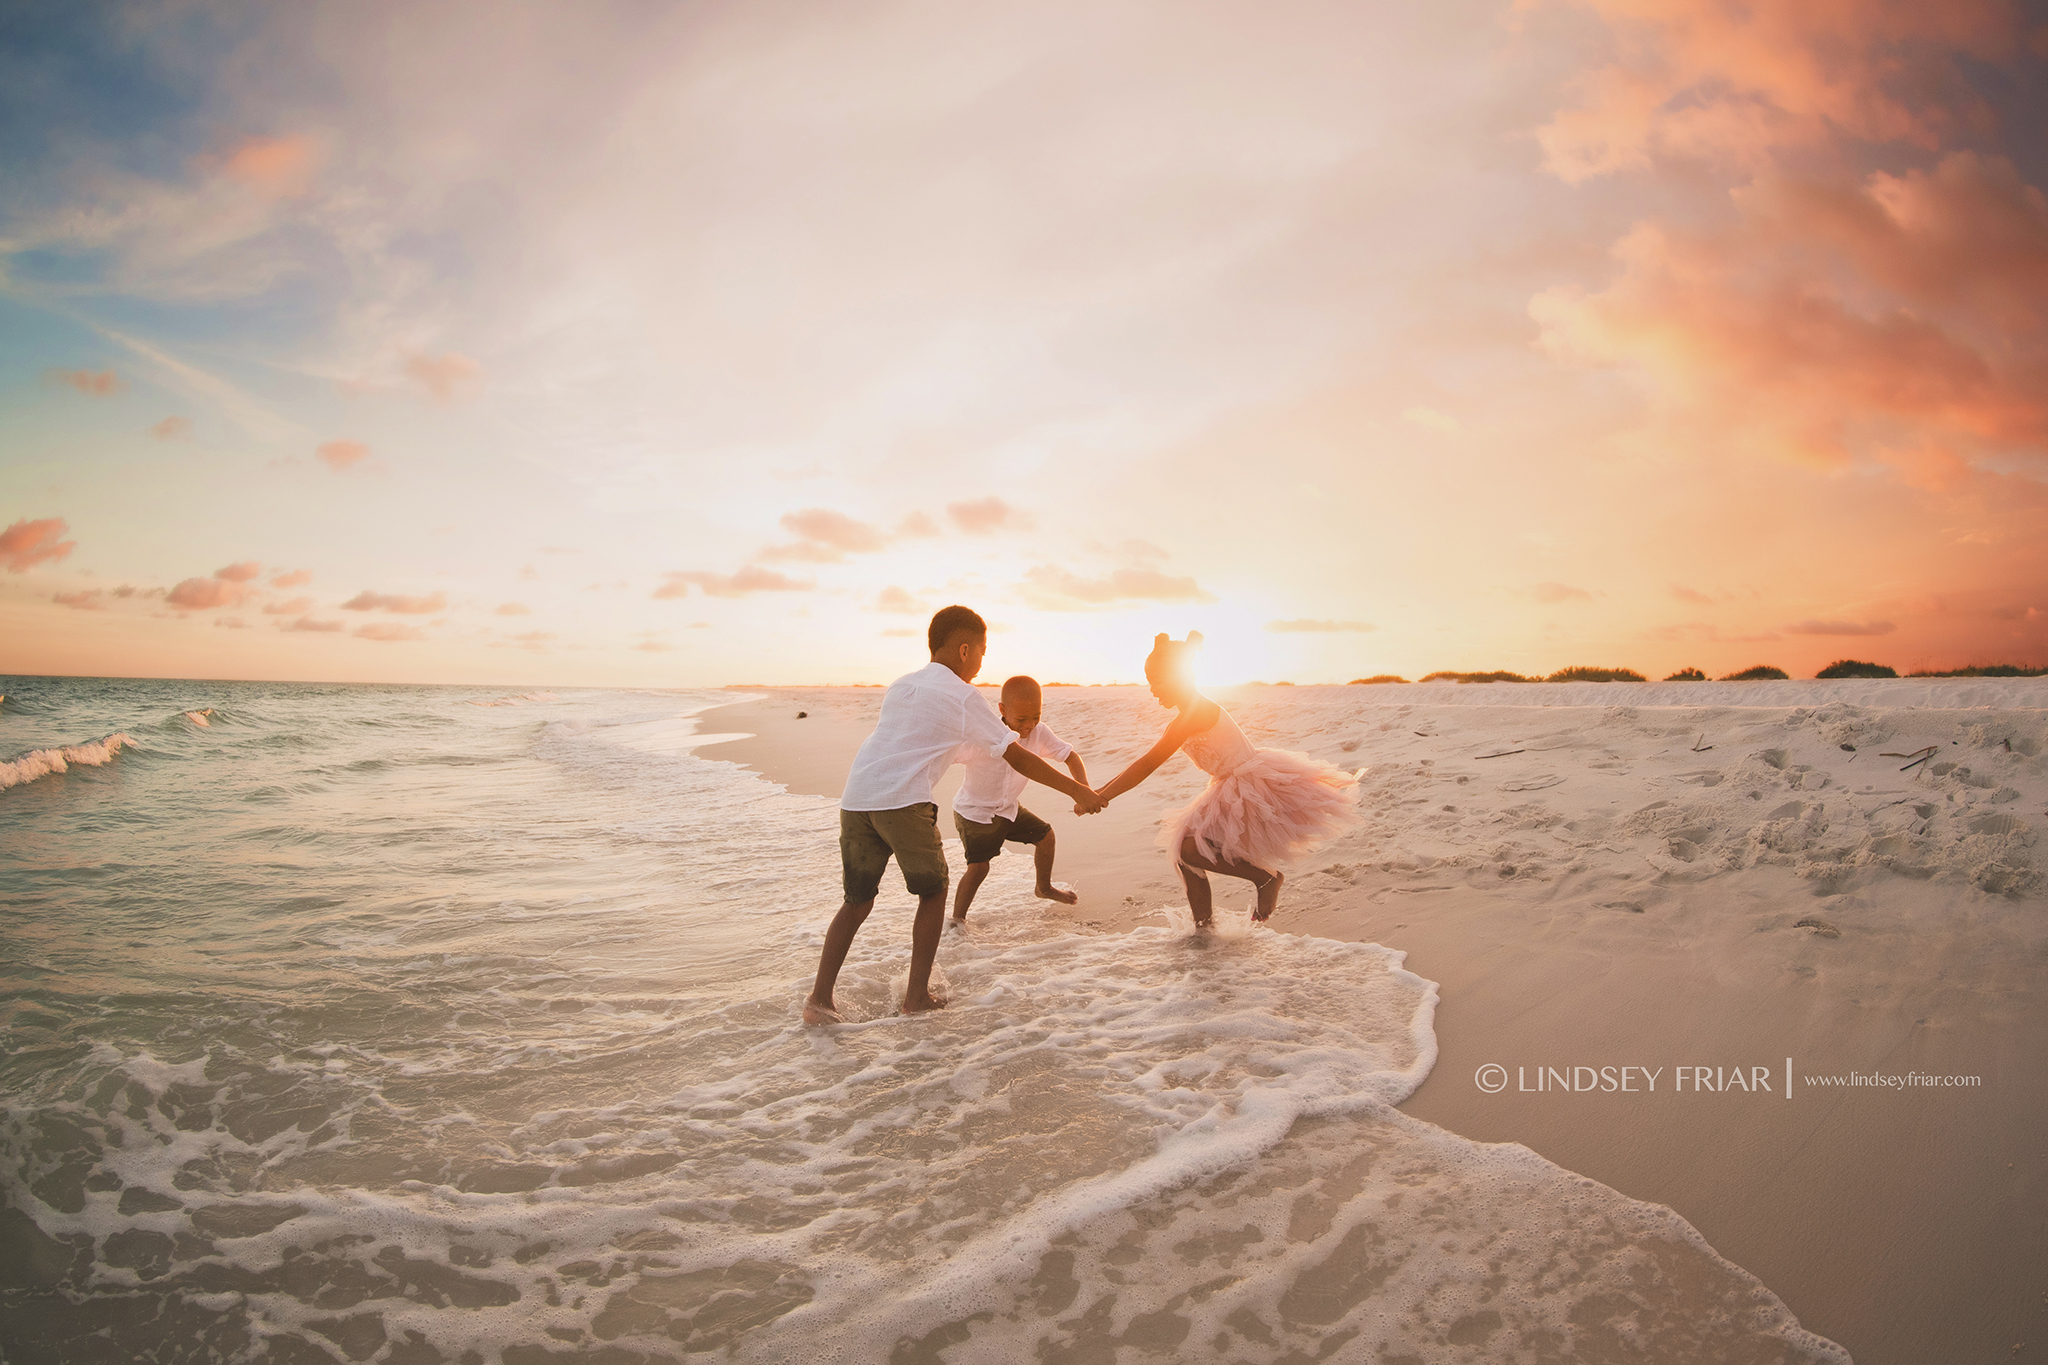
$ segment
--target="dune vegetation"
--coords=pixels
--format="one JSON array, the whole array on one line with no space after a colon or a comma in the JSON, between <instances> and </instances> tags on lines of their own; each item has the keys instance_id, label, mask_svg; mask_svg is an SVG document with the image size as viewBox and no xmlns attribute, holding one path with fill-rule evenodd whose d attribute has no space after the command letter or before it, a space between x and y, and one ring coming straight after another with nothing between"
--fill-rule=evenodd
<instances>
[{"instance_id":1,"label":"dune vegetation","mask_svg":"<svg viewBox=\"0 0 2048 1365\"><path fill-rule=\"evenodd\" d=\"M1907 676L1914 678L1992 677L2037 677L2048 675L2048 667L2030 667L2007 664L1991 665L1973 665L1957 669L1937 671L1931 670L1914 671Z\"/></svg>"}]
</instances>

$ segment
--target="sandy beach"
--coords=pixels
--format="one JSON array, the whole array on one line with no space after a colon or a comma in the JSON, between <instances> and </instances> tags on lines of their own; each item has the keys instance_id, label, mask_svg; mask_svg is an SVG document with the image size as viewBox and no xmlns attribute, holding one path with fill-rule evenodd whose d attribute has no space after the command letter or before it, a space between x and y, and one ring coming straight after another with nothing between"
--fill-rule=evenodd
<instances>
[{"instance_id":1,"label":"sandy beach","mask_svg":"<svg viewBox=\"0 0 2048 1365\"><path fill-rule=\"evenodd\" d=\"M1636 1199L1667 1205L1784 1301L1807 1329L1841 1343L1864 1365L1950 1360L2048 1360L2048 1015L2041 1007L2048 946L2040 840L2048 798L2048 683L2040 679L1827 682L1247 688L1216 692L1254 741L1360 768L1365 827L1291 870L1276 929L1405 951L1407 969L1440 984L1437 1064L1403 1111L1477 1141L1515 1143ZM1178 759L1102 815L1079 819L1047 792L1025 798L1059 833L1058 879L1079 887L1074 927L1107 935L1149 922L1182 898L1154 838L1160 817L1199 791L1201 775ZM704 718L703 730L747 736L700 748L794 792L833 797L880 704L880 689L757 690ZM1098 785L1142 751L1165 717L1140 688L1048 689L1044 718L1083 754ZM991 881L1028 876L1028 858L1007 856ZM1239 906L1249 893L1230 883L1218 903ZM836 887L819 887L820 918L836 903Z\"/></svg>"}]
</instances>

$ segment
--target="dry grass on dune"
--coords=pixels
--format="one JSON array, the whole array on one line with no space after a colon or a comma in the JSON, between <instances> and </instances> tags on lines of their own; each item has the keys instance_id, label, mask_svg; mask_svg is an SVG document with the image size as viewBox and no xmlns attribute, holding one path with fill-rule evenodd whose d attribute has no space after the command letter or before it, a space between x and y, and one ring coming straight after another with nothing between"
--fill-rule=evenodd
<instances>
[{"instance_id":1,"label":"dry grass on dune","mask_svg":"<svg viewBox=\"0 0 2048 1365\"><path fill-rule=\"evenodd\" d=\"M1907 675L1912 678L2003 677L2033 677L2048 676L2048 667L2031 667L2007 664L1979 666L1974 665L1956 669L1940 671L1926 670L1915 671Z\"/></svg>"}]
</instances>

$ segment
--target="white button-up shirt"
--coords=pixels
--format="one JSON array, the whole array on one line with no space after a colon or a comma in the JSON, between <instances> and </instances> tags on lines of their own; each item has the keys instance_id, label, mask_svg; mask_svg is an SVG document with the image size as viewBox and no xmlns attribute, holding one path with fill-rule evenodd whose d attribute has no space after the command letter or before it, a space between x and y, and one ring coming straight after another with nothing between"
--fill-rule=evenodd
<instances>
[{"instance_id":1,"label":"white button-up shirt","mask_svg":"<svg viewBox=\"0 0 2048 1365\"><path fill-rule=\"evenodd\" d=\"M978 691L943 664L934 662L893 682L885 692L878 724L856 755L842 794L841 808L850 811L893 810L933 801L933 786L966 747L998 759L1017 738Z\"/></svg>"},{"instance_id":2,"label":"white button-up shirt","mask_svg":"<svg viewBox=\"0 0 2048 1365\"><path fill-rule=\"evenodd\" d=\"M960 754L966 770L961 788L951 804L955 814L976 824L989 824L996 818L1014 819L1028 779L999 758L991 758L979 749L963 749ZM1029 734L1017 741L1026 750L1055 763L1064 761L1073 750L1041 721Z\"/></svg>"}]
</instances>

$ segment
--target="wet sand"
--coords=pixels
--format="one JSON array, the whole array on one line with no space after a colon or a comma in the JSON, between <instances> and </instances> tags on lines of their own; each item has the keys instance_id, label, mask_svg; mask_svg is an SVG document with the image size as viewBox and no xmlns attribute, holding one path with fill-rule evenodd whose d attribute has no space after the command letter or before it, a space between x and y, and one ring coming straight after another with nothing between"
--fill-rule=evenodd
<instances>
[{"instance_id":1,"label":"wet sand","mask_svg":"<svg viewBox=\"0 0 2048 1365\"><path fill-rule=\"evenodd\" d=\"M1409 969L1441 984L1437 1066L1404 1111L1474 1139L1517 1143L1630 1196L1672 1206L1723 1255L1761 1278L1810 1330L1844 1344L1865 1365L1951 1360L2048 1360L2048 1014L2042 1008L2048 914L2038 887L2003 896L1937 876L1876 876L1828 897L1771 864L1692 875L1685 865L1636 867L1599 802L1621 811L1677 779L1668 764L1748 763L1738 726L1765 722L1726 708L1669 716L1668 731L1716 730L1716 749L1696 756L1603 734L1590 768L1667 763L1657 778L1622 771L1566 800L1540 786L1558 775L1494 782L1494 768L1451 769L1462 724L1477 756L1542 730L1550 748L1577 723L1601 724L1594 707L1476 707L1476 689L1437 709L1344 689L1262 690L1224 703L1276 733L1253 738L1330 757L1339 719L1374 719L1355 755L1371 763L1362 804L1428 809L1429 802L1512 827L1576 816L1593 831L1572 860L1488 830L1464 857L1436 830L1434 859L1372 829L1292 873L1276 928L1405 950ZM1160 817L1198 791L1201 776L1177 761L1103 815L1076 818L1049 792L1025 796L1059 831L1058 878L1080 887L1077 929L1118 933L1181 898L1154 837ZM802 793L834 797L881 701L878 689L795 689L714 711L704 728L752 736L700 750ZM1048 690L1047 718L1082 751L1098 785L1135 755L1154 716L1108 689ZM1851 1073L1980 1077L1972 1087L1828 1088L1807 1078ZM1634 1072L1631 1091L1556 1089L1550 1071L1605 1086L1578 1067L1657 1069L1656 1086ZM1883 784L1866 806L1904 782L1888 763L1843 768L1835 788ZM2000 786L2001 807L2040 824L2040 792ZM2040 729L2040 699L2024 693L1998 723ZM1724 1088L1671 1090L1679 1067L1705 1067ZM2039 786L2039 759L1999 754L2021 786ZM1842 721L1878 732L1903 722L1865 705ZM2015 848L2034 837L2010 815ZM1249 901L1227 881L1218 903Z\"/></svg>"}]
</instances>

